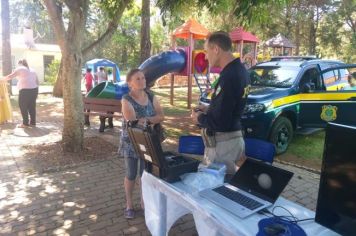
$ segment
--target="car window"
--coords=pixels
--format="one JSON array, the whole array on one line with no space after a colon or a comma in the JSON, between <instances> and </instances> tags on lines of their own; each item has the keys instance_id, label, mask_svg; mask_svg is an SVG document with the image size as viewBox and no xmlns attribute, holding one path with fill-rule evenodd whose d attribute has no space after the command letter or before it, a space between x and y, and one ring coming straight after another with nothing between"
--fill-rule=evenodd
<instances>
[{"instance_id":1,"label":"car window","mask_svg":"<svg viewBox=\"0 0 356 236\"><path fill-rule=\"evenodd\" d=\"M323 77L325 86L327 86L335 82L338 78L338 72L337 70L334 70L327 72L323 74Z\"/></svg>"},{"instance_id":2,"label":"car window","mask_svg":"<svg viewBox=\"0 0 356 236\"><path fill-rule=\"evenodd\" d=\"M258 86L278 87L283 88L291 87L293 84L299 71L297 67L287 67L273 66L263 67L259 66L261 67L254 67L249 70L250 74L251 85Z\"/></svg>"},{"instance_id":3,"label":"car window","mask_svg":"<svg viewBox=\"0 0 356 236\"><path fill-rule=\"evenodd\" d=\"M351 64L347 65L346 64L342 65L334 66L334 68L330 66L325 66L321 67L324 68L321 73L322 76L325 82L331 82L333 81L337 83L333 83L339 86L335 89L332 90L352 90L356 91L356 64Z\"/></svg>"},{"instance_id":4,"label":"car window","mask_svg":"<svg viewBox=\"0 0 356 236\"><path fill-rule=\"evenodd\" d=\"M343 81L347 81L348 75L351 73L346 69L340 69L339 72L340 72L340 76L339 80Z\"/></svg>"},{"instance_id":5,"label":"car window","mask_svg":"<svg viewBox=\"0 0 356 236\"><path fill-rule=\"evenodd\" d=\"M301 92L310 92L314 91L325 90L322 83L319 71L315 68L311 68L311 69L306 70L303 75L299 82L299 87Z\"/></svg>"}]
</instances>

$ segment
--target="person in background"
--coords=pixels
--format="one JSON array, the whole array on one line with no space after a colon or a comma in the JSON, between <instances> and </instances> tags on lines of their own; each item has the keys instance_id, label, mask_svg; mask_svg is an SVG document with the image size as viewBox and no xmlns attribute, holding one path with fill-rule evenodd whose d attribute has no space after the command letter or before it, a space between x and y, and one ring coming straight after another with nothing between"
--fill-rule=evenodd
<instances>
[{"instance_id":1,"label":"person in background","mask_svg":"<svg viewBox=\"0 0 356 236\"><path fill-rule=\"evenodd\" d=\"M30 69L26 60L24 58L18 62L18 67L10 74L6 76L1 80L5 81L10 80L17 77L18 81L17 85L19 92L19 97L18 101L23 121L18 127L25 128L31 126L36 126L36 100L38 95L38 91L39 83L38 78L35 72Z\"/></svg>"},{"instance_id":2,"label":"person in background","mask_svg":"<svg viewBox=\"0 0 356 236\"><path fill-rule=\"evenodd\" d=\"M348 80L349 86L345 87L344 90L356 90L356 72L352 72L354 73L350 73L348 76Z\"/></svg>"},{"instance_id":3,"label":"person in background","mask_svg":"<svg viewBox=\"0 0 356 236\"><path fill-rule=\"evenodd\" d=\"M84 80L85 84L87 93L93 88L93 83L94 79L91 73L92 69L91 71L91 68L87 68L86 71L86 75L85 73Z\"/></svg>"},{"instance_id":4,"label":"person in background","mask_svg":"<svg viewBox=\"0 0 356 236\"><path fill-rule=\"evenodd\" d=\"M102 82L106 82L108 79L107 75L105 71L104 67L100 67L98 72L96 74L96 79L98 84Z\"/></svg>"},{"instance_id":5,"label":"person in background","mask_svg":"<svg viewBox=\"0 0 356 236\"><path fill-rule=\"evenodd\" d=\"M142 176L144 166L144 162L137 154L129 138L127 127L128 121L137 121L140 126L148 123L155 124L162 122L164 118L163 111L157 98L150 92L146 91L146 80L144 74L138 69L132 69L127 75L126 80L130 89L129 93L123 96L122 100L123 126L120 138L119 151L119 156L124 157L125 162L126 174L124 181L126 200L126 207L124 211L124 216L127 218L134 218L134 213L132 196L137 175ZM144 208L143 198L141 194L141 207Z\"/></svg>"},{"instance_id":6,"label":"person in background","mask_svg":"<svg viewBox=\"0 0 356 236\"><path fill-rule=\"evenodd\" d=\"M87 68L83 79L85 84L86 89L86 93L90 93L89 92L93 87L94 79L92 74L91 73L91 68ZM90 124L89 115L85 115L84 124L86 126L90 126ZM86 112L90 112L90 110L85 110Z\"/></svg>"},{"instance_id":7,"label":"person in background","mask_svg":"<svg viewBox=\"0 0 356 236\"><path fill-rule=\"evenodd\" d=\"M237 164L244 155L244 143L240 118L243 112L246 102L249 86L249 82L248 73L244 65L241 62L239 57L235 59L232 53L232 43L230 37L226 32L218 31L209 35L205 43L206 56L211 67L218 67L222 69L213 93L211 101L209 106L200 105L192 111L192 121L202 127L201 131L205 146L205 150L203 163L207 165L213 162L220 162L226 164L228 178L236 172L237 168Z\"/></svg>"}]
</instances>

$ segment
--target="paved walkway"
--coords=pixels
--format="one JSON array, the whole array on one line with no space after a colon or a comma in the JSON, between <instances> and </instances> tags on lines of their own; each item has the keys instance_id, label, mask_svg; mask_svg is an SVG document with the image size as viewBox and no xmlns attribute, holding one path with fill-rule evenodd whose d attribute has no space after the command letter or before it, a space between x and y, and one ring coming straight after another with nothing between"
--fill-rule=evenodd
<instances>
[{"instance_id":1,"label":"paved walkway","mask_svg":"<svg viewBox=\"0 0 356 236\"><path fill-rule=\"evenodd\" d=\"M95 161L60 170L41 173L28 171L25 158L26 153L20 147L26 144L39 145L43 143L59 141L61 137L62 123L43 121L35 128L26 130L15 128L14 124L0 125L0 235L134 235L150 235L145 225L142 211L137 211L137 217L133 220L126 220L123 216L123 210L125 206L125 200L123 184L124 172L124 165L123 160L115 157L110 157L103 161ZM287 165L276 163L276 165L296 173L282 195L287 198L303 205L310 209L315 210L319 179L319 175L302 169ZM168 235L197 235L192 215L187 215L178 221ZM97 136L117 145L117 132L101 134L97 132L97 127L86 131L86 135ZM139 209L139 196L136 191L134 197L137 209Z\"/></svg>"}]
</instances>

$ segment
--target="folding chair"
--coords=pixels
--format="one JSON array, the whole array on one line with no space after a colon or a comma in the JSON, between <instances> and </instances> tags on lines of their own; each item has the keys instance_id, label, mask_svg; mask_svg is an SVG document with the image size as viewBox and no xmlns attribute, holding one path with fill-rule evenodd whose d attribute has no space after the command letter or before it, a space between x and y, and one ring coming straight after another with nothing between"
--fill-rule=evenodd
<instances>
[{"instance_id":1,"label":"folding chair","mask_svg":"<svg viewBox=\"0 0 356 236\"><path fill-rule=\"evenodd\" d=\"M274 144L271 143L266 141L252 138L245 138L245 154L246 156L272 164L275 154L275 148Z\"/></svg>"},{"instance_id":2,"label":"folding chair","mask_svg":"<svg viewBox=\"0 0 356 236\"><path fill-rule=\"evenodd\" d=\"M179 139L178 152L181 153L189 154L202 155L204 154L204 148L205 148L202 137L200 136L196 136L188 135L186 136L180 136Z\"/></svg>"}]
</instances>

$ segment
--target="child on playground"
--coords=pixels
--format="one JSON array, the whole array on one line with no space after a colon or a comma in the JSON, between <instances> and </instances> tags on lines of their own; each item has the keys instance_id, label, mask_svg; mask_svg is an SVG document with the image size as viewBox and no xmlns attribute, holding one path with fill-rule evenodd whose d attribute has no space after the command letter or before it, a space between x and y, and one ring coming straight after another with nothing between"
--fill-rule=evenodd
<instances>
[{"instance_id":1,"label":"child on playground","mask_svg":"<svg viewBox=\"0 0 356 236\"><path fill-rule=\"evenodd\" d=\"M93 88L93 83L94 79L91 73L91 68L87 68L86 71L86 73L84 77L84 80L87 93Z\"/></svg>"}]
</instances>

